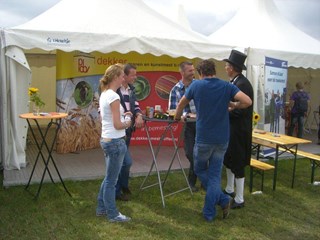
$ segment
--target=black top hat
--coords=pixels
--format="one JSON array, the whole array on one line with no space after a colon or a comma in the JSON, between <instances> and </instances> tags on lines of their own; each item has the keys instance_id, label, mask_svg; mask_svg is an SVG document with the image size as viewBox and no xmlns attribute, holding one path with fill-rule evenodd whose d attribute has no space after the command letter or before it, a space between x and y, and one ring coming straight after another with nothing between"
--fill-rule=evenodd
<instances>
[{"instance_id":1,"label":"black top hat","mask_svg":"<svg viewBox=\"0 0 320 240\"><path fill-rule=\"evenodd\" d=\"M224 59L222 60L230 63L240 68L241 69L245 70L247 69L245 65L244 64L245 61L247 56L244 54L236 50L232 50L230 54L229 59Z\"/></svg>"}]
</instances>

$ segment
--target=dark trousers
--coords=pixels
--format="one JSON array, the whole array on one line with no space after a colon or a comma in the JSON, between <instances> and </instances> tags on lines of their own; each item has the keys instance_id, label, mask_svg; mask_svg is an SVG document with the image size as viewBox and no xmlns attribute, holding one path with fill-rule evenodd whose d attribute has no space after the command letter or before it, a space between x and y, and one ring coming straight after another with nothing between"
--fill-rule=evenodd
<instances>
[{"instance_id":1,"label":"dark trousers","mask_svg":"<svg viewBox=\"0 0 320 240\"><path fill-rule=\"evenodd\" d=\"M291 119L290 128L289 126L288 134L289 136L293 136L293 132L296 125L298 125L297 137L300 138L302 138L303 130L304 119L304 115L302 114L291 114Z\"/></svg>"},{"instance_id":2,"label":"dark trousers","mask_svg":"<svg viewBox=\"0 0 320 240\"><path fill-rule=\"evenodd\" d=\"M197 178L196 174L194 172L194 160L193 155L195 142L196 130L196 123L194 122L190 123L186 123L185 129L184 132L184 148L186 156L190 163L189 173L188 178L189 183L191 186L195 186Z\"/></svg>"},{"instance_id":3,"label":"dark trousers","mask_svg":"<svg viewBox=\"0 0 320 240\"><path fill-rule=\"evenodd\" d=\"M318 140L320 140L320 105L318 110L319 114L319 121L318 134Z\"/></svg>"},{"instance_id":4,"label":"dark trousers","mask_svg":"<svg viewBox=\"0 0 320 240\"><path fill-rule=\"evenodd\" d=\"M128 128L127 130L126 128L126 139L127 151L124 158L123 162L118 178L116 186L116 196L120 196L121 193L123 189L128 189L129 187L129 183L130 169L132 165L132 159L129 151L129 147L132 134L132 128Z\"/></svg>"}]
</instances>

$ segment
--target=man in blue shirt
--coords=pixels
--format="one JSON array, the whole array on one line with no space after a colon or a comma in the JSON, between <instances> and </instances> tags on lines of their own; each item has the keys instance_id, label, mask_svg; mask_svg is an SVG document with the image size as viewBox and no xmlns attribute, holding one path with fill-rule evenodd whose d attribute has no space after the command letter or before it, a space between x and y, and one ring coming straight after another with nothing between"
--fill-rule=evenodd
<instances>
[{"instance_id":1,"label":"man in blue shirt","mask_svg":"<svg viewBox=\"0 0 320 240\"><path fill-rule=\"evenodd\" d=\"M181 80L171 89L169 97L168 109L176 109L178 104L180 100L184 95L187 88L192 84L194 77L195 70L192 62L184 62L180 63L179 69L181 76ZM196 185L197 176L194 172L193 147L194 148L196 130L196 126L195 122L186 122L184 130L184 148L186 156L190 163L188 178L189 184L193 192L197 192L198 188L194 185ZM183 111L183 115L186 116L191 115L195 116L196 112L195 105L192 99L189 104L187 104Z\"/></svg>"},{"instance_id":2,"label":"man in blue shirt","mask_svg":"<svg viewBox=\"0 0 320 240\"><path fill-rule=\"evenodd\" d=\"M223 211L223 218L228 217L231 202L231 198L221 190L221 174L225 152L228 146L229 136L229 114L228 110L232 110L236 108L244 108L249 107L252 103L251 99L236 87L228 82L216 78L216 72L214 62L210 60L204 60L199 63L197 70L202 80L193 82L189 87L177 106L175 120L181 120L183 110L188 103L193 99L197 110L196 123L196 138L194 150L194 168L197 176L206 190L206 195L203 210L203 216L208 221L212 221L216 215L216 205L219 205ZM233 99L238 102L230 102Z\"/></svg>"}]
</instances>

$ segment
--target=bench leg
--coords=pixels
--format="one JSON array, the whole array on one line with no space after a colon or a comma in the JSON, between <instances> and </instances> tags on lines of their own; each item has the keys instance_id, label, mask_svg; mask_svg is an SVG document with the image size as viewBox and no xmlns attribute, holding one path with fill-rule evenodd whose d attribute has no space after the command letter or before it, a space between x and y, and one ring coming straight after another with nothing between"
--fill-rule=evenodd
<instances>
[{"instance_id":1,"label":"bench leg","mask_svg":"<svg viewBox=\"0 0 320 240\"><path fill-rule=\"evenodd\" d=\"M311 175L311 183L312 185L314 181L314 177L315 165L315 161L314 160L310 160L312 164Z\"/></svg>"},{"instance_id":2,"label":"bench leg","mask_svg":"<svg viewBox=\"0 0 320 240\"><path fill-rule=\"evenodd\" d=\"M253 169L254 168L250 167L250 183L249 181L250 194L252 192L253 184Z\"/></svg>"},{"instance_id":3,"label":"bench leg","mask_svg":"<svg viewBox=\"0 0 320 240\"><path fill-rule=\"evenodd\" d=\"M262 171L261 176L262 176L261 179L261 191L263 191L264 183L264 171Z\"/></svg>"}]
</instances>

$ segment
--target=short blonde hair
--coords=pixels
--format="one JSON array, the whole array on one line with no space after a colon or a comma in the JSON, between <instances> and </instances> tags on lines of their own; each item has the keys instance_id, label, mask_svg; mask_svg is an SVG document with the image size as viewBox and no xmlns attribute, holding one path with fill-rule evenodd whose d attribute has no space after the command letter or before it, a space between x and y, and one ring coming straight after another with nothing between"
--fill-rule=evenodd
<instances>
[{"instance_id":1,"label":"short blonde hair","mask_svg":"<svg viewBox=\"0 0 320 240\"><path fill-rule=\"evenodd\" d=\"M109 66L106 70L103 76L100 80L100 87L101 91L103 91L109 88L109 84L117 77L119 77L124 70L124 68L122 64L116 64Z\"/></svg>"}]
</instances>

